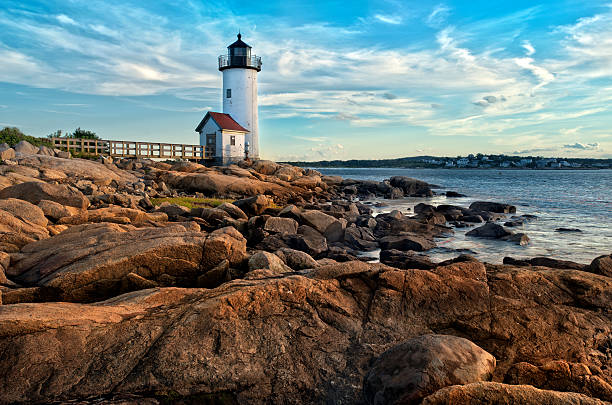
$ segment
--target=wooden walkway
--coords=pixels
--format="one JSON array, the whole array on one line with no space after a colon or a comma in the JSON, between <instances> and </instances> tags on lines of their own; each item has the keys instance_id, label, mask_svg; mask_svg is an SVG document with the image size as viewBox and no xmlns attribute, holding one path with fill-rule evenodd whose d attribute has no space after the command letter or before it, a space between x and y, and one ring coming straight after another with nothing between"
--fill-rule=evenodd
<instances>
[{"instance_id":1,"label":"wooden walkway","mask_svg":"<svg viewBox=\"0 0 612 405\"><path fill-rule=\"evenodd\" d=\"M174 144L160 143L87 139L65 138L50 138L55 148L61 149L73 153L94 156L101 155L124 158L144 158L167 159L204 160L214 158L215 151L211 148L200 145Z\"/></svg>"}]
</instances>

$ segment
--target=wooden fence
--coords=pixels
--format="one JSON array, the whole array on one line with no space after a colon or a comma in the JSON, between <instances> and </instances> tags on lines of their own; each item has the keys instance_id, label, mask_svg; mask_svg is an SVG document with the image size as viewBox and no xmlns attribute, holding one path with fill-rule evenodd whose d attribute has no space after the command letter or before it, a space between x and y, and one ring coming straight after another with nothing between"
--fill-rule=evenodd
<instances>
[{"instance_id":1,"label":"wooden fence","mask_svg":"<svg viewBox=\"0 0 612 405\"><path fill-rule=\"evenodd\" d=\"M215 152L212 148L200 145L175 144L127 141L101 140L67 138L51 138L54 147L74 153L86 155L102 155L114 157L141 158L174 159L199 160L214 158Z\"/></svg>"}]
</instances>

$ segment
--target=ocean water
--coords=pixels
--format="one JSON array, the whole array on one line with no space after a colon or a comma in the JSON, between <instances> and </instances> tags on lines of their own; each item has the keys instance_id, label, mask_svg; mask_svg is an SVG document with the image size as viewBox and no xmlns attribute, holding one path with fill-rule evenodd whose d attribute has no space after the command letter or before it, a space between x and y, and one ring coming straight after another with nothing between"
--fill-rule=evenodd
<instances>
[{"instance_id":1,"label":"ocean water","mask_svg":"<svg viewBox=\"0 0 612 405\"><path fill-rule=\"evenodd\" d=\"M537 219L520 227L510 228L517 232L524 232L531 238L530 244L523 247L510 242L468 237L464 234L472 228L455 229L455 234L451 237L437 240L439 247L427 253L433 258L440 260L454 257L461 253L468 253L490 263L501 263L505 255L519 258L546 256L579 262L588 263L596 256L612 253L612 170L510 170L488 169L451 170L445 169L392 169L314 168L324 174L341 176L345 178L380 181L396 175L409 176L441 187L436 192L451 190L467 195L460 198L448 198L444 196L435 196L431 198L406 198L402 200L380 200L390 205L377 209L377 213L398 209L408 214L419 201L435 205L444 204L467 206L472 202L479 200L508 203L517 206L517 215L528 214L537 215ZM579 228L581 233L557 233L556 228Z\"/></svg>"}]
</instances>

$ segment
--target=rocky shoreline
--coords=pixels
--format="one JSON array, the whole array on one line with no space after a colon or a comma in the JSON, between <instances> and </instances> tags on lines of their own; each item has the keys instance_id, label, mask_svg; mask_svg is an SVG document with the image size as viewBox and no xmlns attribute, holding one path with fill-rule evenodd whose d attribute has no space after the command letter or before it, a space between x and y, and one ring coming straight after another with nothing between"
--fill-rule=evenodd
<instances>
[{"instance_id":1,"label":"rocky shoreline","mask_svg":"<svg viewBox=\"0 0 612 405\"><path fill-rule=\"evenodd\" d=\"M418 204L412 213L395 211L374 216L370 199L434 196L436 187L412 178L395 177L383 182L349 180L270 161L243 162L227 167L207 167L194 163L103 159L96 161L70 158L66 153L21 142L13 148L0 144L0 380L0 403L294 403L381 404L504 403L599 404L612 399L612 255L603 255L586 264L540 257L523 259L504 258L504 265L485 264L466 254L437 264L426 253L457 227L473 227L466 235L526 244L530 238L511 229L534 217L517 215L515 206L483 200L464 206ZM363 253L380 249L380 263L370 263Z\"/></svg>"}]
</instances>

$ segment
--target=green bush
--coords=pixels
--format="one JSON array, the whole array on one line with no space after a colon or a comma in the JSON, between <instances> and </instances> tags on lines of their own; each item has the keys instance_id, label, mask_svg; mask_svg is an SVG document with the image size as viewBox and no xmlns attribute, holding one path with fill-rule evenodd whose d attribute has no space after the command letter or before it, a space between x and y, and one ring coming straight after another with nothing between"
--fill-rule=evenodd
<instances>
[{"instance_id":1,"label":"green bush","mask_svg":"<svg viewBox=\"0 0 612 405\"><path fill-rule=\"evenodd\" d=\"M0 132L0 143L6 143L11 146L15 145L21 141L24 140L36 146L43 146L41 145L52 147L52 143L44 139L33 137L34 136L25 135L22 131L15 127L4 127Z\"/></svg>"}]
</instances>

